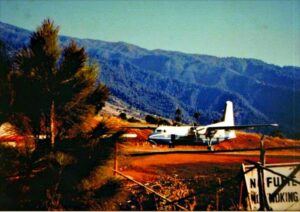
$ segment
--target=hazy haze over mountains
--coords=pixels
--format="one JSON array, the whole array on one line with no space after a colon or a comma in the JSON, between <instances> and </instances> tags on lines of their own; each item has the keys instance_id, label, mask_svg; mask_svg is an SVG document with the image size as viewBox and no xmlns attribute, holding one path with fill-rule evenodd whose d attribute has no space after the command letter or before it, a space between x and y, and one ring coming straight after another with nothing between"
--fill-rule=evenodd
<instances>
[{"instance_id":1,"label":"hazy haze over mountains","mask_svg":"<svg viewBox=\"0 0 300 212\"><path fill-rule=\"evenodd\" d=\"M80 39L73 38L79 45L84 47L92 59L98 61L101 65L101 79L110 89L112 94L133 106L147 112L173 118L176 107L180 107L186 120L191 122L194 111L200 111L202 123L207 123L220 118L225 103L228 99L234 102L236 122L241 124L275 122L280 124L283 131L290 136L299 136L300 128L300 68L288 66L282 67L270 64L254 59L243 59L230 57L226 58L160 50L148 50L122 42L111 43L98 40ZM29 31L6 24L0 22L0 39L4 41L11 53L27 44L30 35ZM60 36L61 44L65 45L70 41L70 37Z\"/></svg>"}]
</instances>

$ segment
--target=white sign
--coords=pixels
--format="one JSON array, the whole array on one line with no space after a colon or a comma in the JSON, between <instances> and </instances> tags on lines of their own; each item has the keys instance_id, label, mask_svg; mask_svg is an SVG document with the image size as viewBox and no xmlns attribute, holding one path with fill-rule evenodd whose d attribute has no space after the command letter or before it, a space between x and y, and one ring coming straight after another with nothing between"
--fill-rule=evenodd
<instances>
[{"instance_id":1,"label":"white sign","mask_svg":"<svg viewBox=\"0 0 300 212\"><path fill-rule=\"evenodd\" d=\"M264 180L266 197L269 204L272 210L300 210L300 185L297 183L275 174L267 170L264 170ZM248 196L249 204L247 210L259 210L259 198L258 175L256 168L244 174ZM294 179L300 182L300 172L297 168L300 164L300 163L291 163L287 164L268 164L264 166L273 171ZM255 166L252 165L242 165L244 173Z\"/></svg>"}]
</instances>

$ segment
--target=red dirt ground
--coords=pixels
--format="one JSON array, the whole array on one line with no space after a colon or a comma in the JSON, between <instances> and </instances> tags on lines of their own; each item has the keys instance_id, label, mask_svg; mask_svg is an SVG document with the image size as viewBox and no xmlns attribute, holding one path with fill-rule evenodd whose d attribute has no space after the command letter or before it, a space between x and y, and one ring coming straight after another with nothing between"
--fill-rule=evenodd
<instances>
[{"instance_id":1,"label":"red dirt ground","mask_svg":"<svg viewBox=\"0 0 300 212\"><path fill-rule=\"evenodd\" d=\"M240 131L237 131L237 138L225 141L213 146L215 150L223 150L244 149L256 149L260 148L260 142L261 135L254 133L248 133ZM152 131L150 130L130 129L126 132L133 133L137 134L137 138L133 139L127 139L134 145L127 148L128 151L155 151L156 149L151 145L142 144L141 142L145 143L149 135ZM293 147L300 146L300 140L295 140L284 138L265 136L264 140L265 148ZM205 146L200 144L198 145L194 145L190 146L188 145L184 145L176 146L175 150L184 150L188 149L199 150L205 150L208 148ZM160 150L164 149L168 149L168 145L163 145L165 146L160 146ZM139 146L138 150L133 146Z\"/></svg>"},{"instance_id":2,"label":"red dirt ground","mask_svg":"<svg viewBox=\"0 0 300 212\"><path fill-rule=\"evenodd\" d=\"M210 169L215 166L224 167L235 167L236 171L246 160L259 161L259 150L252 150L252 151L228 153L172 153L168 154L128 157L125 160L121 159L119 167L121 171L135 179L145 182L155 180L165 175L169 175L171 171L175 174L179 170L179 174L182 172L196 173L200 170ZM189 151L198 150L207 150L206 146L200 145L186 145L176 146L175 149L169 149L167 145L159 146L153 146L146 142L148 135L153 131L149 130L130 129L127 133L137 133L137 139L128 139L125 144L120 145L120 154L129 153L139 153L172 151L185 150ZM294 149L292 147L300 146L300 140L284 139L266 136L264 140L265 148L291 148L293 149L283 150L267 150L266 155L266 163L300 162L300 148ZM222 142L214 146L215 150L231 150L252 149L256 149L260 148L260 141L261 135L254 133L239 132L237 134L237 138Z\"/></svg>"},{"instance_id":3,"label":"red dirt ground","mask_svg":"<svg viewBox=\"0 0 300 212\"><path fill-rule=\"evenodd\" d=\"M259 161L259 155L243 155L225 154L211 153L201 154L203 153L195 154L178 154L173 154L154 155L146 156L142 156L132 157L127 159L125 164L123 160L120 164L120 171L138 180L144 181L151 181L160 178L162 174L168 174L168 171L175 168L188 169L193 172L193 170L196 172L204 166L202 165L209 166L239 166L243 163L245 163L245 160ZM296 162L300 162L300 156L292 156L280 155L280 151L276 151L278 155L268 155L267 151L267 158L266 162L269 163Z\"/></svg>"},{"instance_id":4,"label":"red dirt ground","mask_svg":"<svg viewBox=\"0 0 300 212\"><path fill-rule=\"evenodd\" d=\"M180 169L187 167L192 170L194 169L198 169L204 165L210 167L210 165L231 166L238 166L247 159L257 161L259 160L259 151L247 151L249 152L229 153L226 154L206 153L178 154L174 153L170 154L132 157L127 157L119 161L119 168L129 175L137 179L143 180L148 179L154 179L160 177L160 174L164 174L168 172L168 169L176 167ZM157 146L154 147L146 141L148 136L153 131L146 129L142 130L138 129L128 129L126 133L133 133L137 134L137 138L133 139L129 139L124 143L120 145L119 154L122 155L130 153L142 152L165 151L170 151L167 145L159 147ZM237 138L227 141L222 142L214 146L215 150L224 150L255 149L260 147L260 135L253 133L237 132ZM267 163L288 162L300 162L300 149L289 149L291 150L273 151L267 151ZM130 126L130 124L116 117L102 116L93 119L91 125L95 126L99 122L105 122L110 129L117 130L124 129L124 127ZM298 140L285 139L270 137L265 137L265 145L266 149L273 147L295 147L300 145L300 141ZM19 145L25 139L16 135L8 137L2 137L2 139L0 134L0 142L15 142ZM171 150L206 150L206 146L199 145L185 146L183 145ZM144 126L143 124L139 124L137 125Z\"/></svg>"}]
</instances>

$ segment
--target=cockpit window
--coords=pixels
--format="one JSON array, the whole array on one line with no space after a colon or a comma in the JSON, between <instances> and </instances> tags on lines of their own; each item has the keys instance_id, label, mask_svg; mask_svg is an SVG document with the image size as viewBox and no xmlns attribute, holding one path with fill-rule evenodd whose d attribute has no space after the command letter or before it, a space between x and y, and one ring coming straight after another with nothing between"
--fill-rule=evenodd
<instances>
[{"instance_id":1,"label":"cockpit window","mask_svg":"<svg viewBox=\"0 0 300 212\"><path fill-rule=\"evenodd\" d=\"M162 131L163 130L157 129L156 132L161 133Z\"/></svg>"}]
</instances>

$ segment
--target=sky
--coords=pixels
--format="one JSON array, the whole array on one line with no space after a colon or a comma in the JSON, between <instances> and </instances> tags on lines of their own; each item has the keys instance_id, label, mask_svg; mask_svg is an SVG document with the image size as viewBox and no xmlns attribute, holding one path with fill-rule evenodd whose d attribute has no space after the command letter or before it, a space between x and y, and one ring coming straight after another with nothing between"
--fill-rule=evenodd
<instances>
[{"instance_id":1,"label":"sky","mask_svg":"<svg viewBox=\"0 0 300 212\"><path fill-rule=\"evenodd\" d=\"M172 50L190 53L204 54L225 57L233 56L243 58L254 58L278 65L293 65L300 66L300 0L284 0L280 1L270 0L251 1L243 0L228 1L216 0L209 1L199 0L188 1L172 0L129 0L110 1L98 0L59 0L45 1L29 0L25 1L17 0L0 0L0 21L31 30L35 30L45 18L51 18L60 28L60 34L81 38L88 38L109 41L122 41L140 46L149 49L159 49Z\"/></svg>"}]
</instances>

